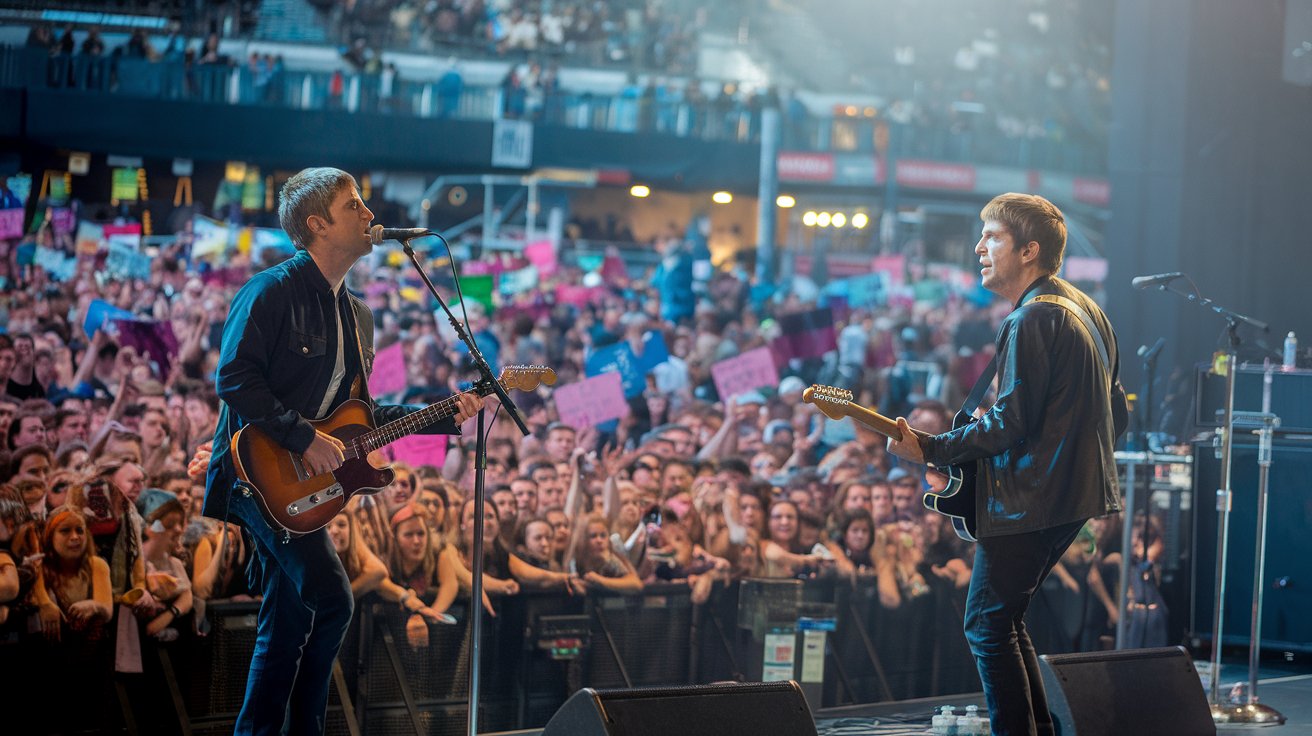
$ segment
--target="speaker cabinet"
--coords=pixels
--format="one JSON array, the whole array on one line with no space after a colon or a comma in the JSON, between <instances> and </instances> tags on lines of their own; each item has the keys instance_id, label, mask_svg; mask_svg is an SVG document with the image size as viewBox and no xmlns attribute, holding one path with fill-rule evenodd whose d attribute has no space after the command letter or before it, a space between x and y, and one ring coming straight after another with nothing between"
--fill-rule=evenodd
<instances>
[{"instance_id":1,"label":"speaker cabinet","mask_svg":"<svg viewBox=\"0 0 1312 736\"><path fill-rule=\"evenodd\" d=\"M1183 647L1169 647L1040 656L1040 663L1048 704L1059 736L1200 736L1217 733L1198 673Z\"/></svg>"},{"instance_id":2,"label":"speaker cabinet","mask_svg":"<svg viewBox=\"0 0 1312 736\"><path fill-rule=\"evenodd\" d=\"M736 683L683 687L598 691L586 687L572 695L543 729L542 736L731 736L816 736L817 730L808 705L797 683L789 681L772 683Z\"/></svg>"},{"instance_id":3,"label":"speaker cabinet","mask_svg":"<svg viewBox=\"0 0 1312 736\"><path fill-rule=\"evenodd\" d=\"M1312 557L1308 553L1308 531L1312 526L1312 442L1286 435L1274 441L1269 479L1265 567L1262 583L1265 590L1261 632L1263 647L1312 653ZM1255 554L1257 497L1259 484L1258 448L1250 434L1237 432L1233 444L1232 497L1226 564L1227 578L1224 599L1224 643L1247 646L1250 639ZM1216 489L1220 487L1220 465L1210 445L1195 446L1194 463L1195 482L1193 610L1192 635L1210 644L1213 631L1217 529Z\"/></svg>"}]
</instances>

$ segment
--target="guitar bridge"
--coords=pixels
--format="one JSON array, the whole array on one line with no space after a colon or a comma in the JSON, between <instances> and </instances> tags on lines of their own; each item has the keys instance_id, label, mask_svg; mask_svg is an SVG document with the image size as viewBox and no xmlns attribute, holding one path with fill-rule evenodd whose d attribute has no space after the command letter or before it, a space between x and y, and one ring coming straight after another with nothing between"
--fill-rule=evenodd
<instances>
[{"instance_id":1,"label":"guitar bridge","mask_svg":"<svg viewBox=\"0 0 1312 736\"><path fill-rule=\"evenodd\" d=\"M295 516L313 509L322 504L340 496L343 492L343 486L338 482L325 488L298 499L288 504L286 508L288 515Z\"/></svg>"}]
</instances>

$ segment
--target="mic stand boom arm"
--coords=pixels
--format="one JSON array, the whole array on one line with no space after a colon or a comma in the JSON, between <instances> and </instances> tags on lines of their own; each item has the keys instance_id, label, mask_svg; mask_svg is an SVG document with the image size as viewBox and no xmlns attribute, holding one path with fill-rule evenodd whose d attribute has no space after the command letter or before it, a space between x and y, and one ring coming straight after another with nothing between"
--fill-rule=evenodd
<instances>
[{"instance_id":1,"label":"mic stand boom arm","mask_svg":"<svg viewBox=\"0 0 1312 736\"><path fill-rule=\"evenodd\" d=\"M529 431L516 406L489 366L472 338L466 331L462 322L457 318L438 292L420 263L410 244L410 238L400 241L405 252L429 291L445 313L457 336L466 346L473 362L482 379L490 383L497 397L509 416L519 429L523 435L528 435Z\"/></svg>"},{"instance_id":2,"label":"mic stand boom arm","mask_svg":"<svg viewBox=\"0 0 1312 736\"><path fill-rule=\"evenodd\" d=\"M468 611L470 620L469 675L467 718L467 736L477 736L478 707L481 673L481 649L484 549L485 476L486 456L484 410L479 410L478 417L475 456L474 514L473 519L474 541L471 559L472 587ZM487 363L473 340L435 288L410 245L411 237L399 241L421 279L446 314L457 336L466 346L473 362L483 380L489 383L509 416L524 435L528 435L529 431L512 400Z\"/></svg>"}]
</instances>

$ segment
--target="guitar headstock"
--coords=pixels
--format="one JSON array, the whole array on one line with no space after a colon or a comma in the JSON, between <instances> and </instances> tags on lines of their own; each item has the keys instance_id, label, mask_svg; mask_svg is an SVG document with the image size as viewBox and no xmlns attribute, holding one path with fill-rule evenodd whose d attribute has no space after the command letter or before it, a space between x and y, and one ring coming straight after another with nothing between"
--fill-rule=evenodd
<instances>
[{"instance_id":1,"label":"guitar headstock","mask_svg":"<svg viewBox=\"0 0 1312 736\"><path fill-rule=\"evenodd\" d=\"M847 405L854 399L851 391L830 386L815 384L803 390L802 398L803 402L813 404L827 417L834 420L839 420L848 416Z\"/></svg>"},{"instance_id":2,"label":"guitar headstock","mask_svg":"<svg viewBox=\"0 0 1312 736\"><path fill-rule=\"evenodd\" d=\"M516 365L504 367L498 380L506 390L535 391L541 384L554 385L557 379L555 371L549 367L543 366Z\"/></svg>"}]
</instances>

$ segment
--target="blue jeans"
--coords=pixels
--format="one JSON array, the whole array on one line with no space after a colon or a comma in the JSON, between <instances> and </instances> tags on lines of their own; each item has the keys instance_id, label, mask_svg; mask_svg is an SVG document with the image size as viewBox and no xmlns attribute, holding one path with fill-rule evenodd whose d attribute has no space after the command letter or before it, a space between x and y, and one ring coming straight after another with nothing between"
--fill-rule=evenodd
<instances>
[{"instance_id":1,"label":"blue jeans","mask_svg":"<svg viewBox=\"0 0 1312 736\"><path fill-rule=\"evenodd\" d=\"M1079 521L1039 531L981 539L977 542L972 576L967 599L964 631L976 662L990 714L992 733L996 736L1053 735L1054 727L1049 713L1037 656L1027 632L1023 618L1034 594L1070 545L1085 522Z\"/></svg>"},{"instance_id":2,"label":"blue jeans","mask_svg":"<svg viewBox=\"0 0 1312 736\"><path fill-rule=\"evenodd\" d=\"M230 511L255 537L258 563L263 566L262 585L263 599L258 616L257 637L249 673L245 700L236 723L236 735L290 734L323 734L332 669L353 613L353 597L347 575L324 528L285 543L266 523L255 500L238 491L233 492Z\"/></svg>"}]
</instances>

